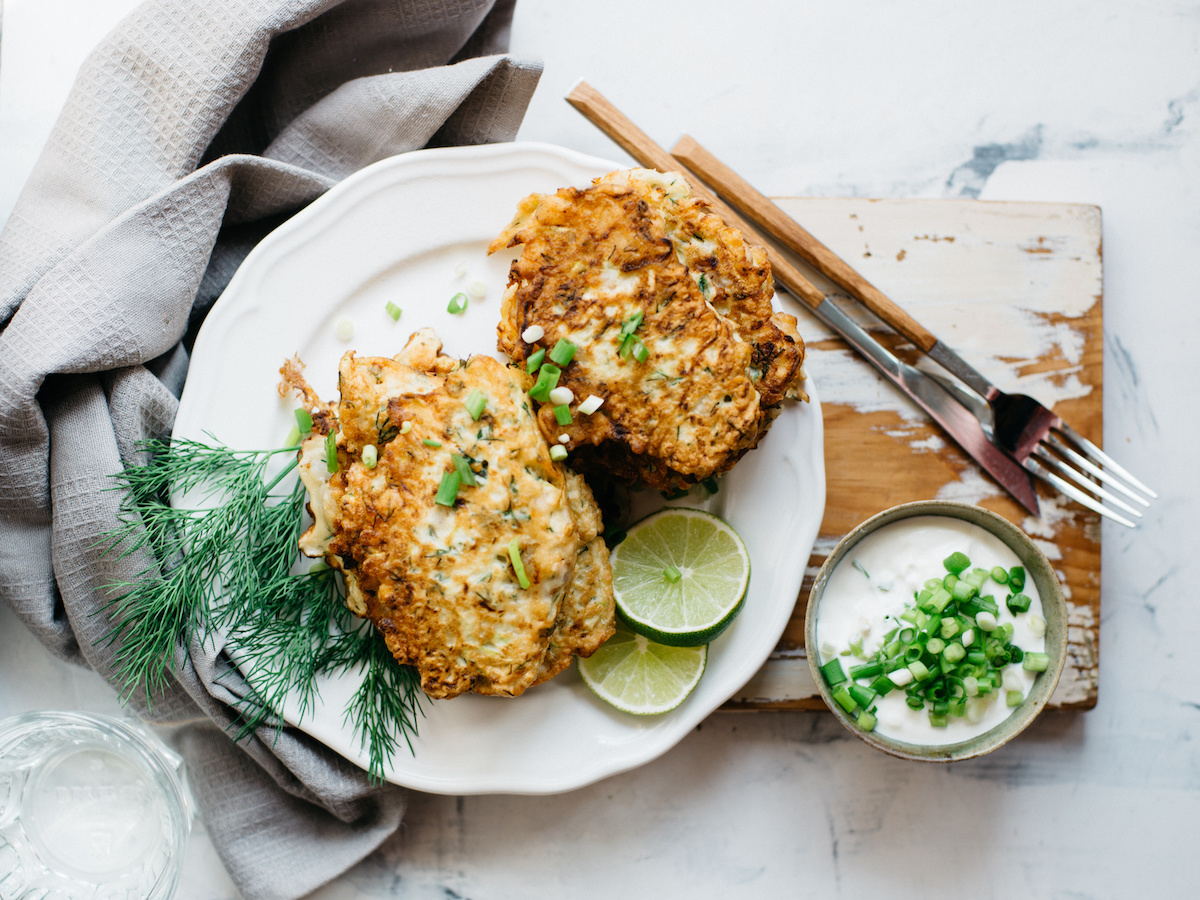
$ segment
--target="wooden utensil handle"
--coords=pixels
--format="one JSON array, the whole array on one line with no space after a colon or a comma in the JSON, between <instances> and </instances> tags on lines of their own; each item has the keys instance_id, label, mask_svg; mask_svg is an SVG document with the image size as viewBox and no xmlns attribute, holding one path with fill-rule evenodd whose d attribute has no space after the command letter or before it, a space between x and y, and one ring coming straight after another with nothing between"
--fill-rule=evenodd
<instances>
[{"instance_id":1,"label":"wooden utensil handle","mask_svg":"<svg viewBox=\"0 0 1200 900\"><path fill-rule=\"evenodd\" d=\"M766 247L774 277L791 292L814 310L824 300L824 294L814 285L787 259L767 245L761 234L729 206L705 188L698 178L647 135L597 91L585 82L580 81L567 96L567 100L587 118L611 138L641 165L661 172L680 171L687 177L695 195L708 202L723 219L752 240Z\"/></svg>"},{"instance_id":2,"label":"wooden utensil handle","mask_svg":"<svg viewBox=\"0 0 1200 900\"><path fill-rule=\"evenodd\" d=\"M782 243L864 304L873 312L924 351L929 353L938 339L776 205L689 136L685 134L672 150L672 155Z\"/></svg>"}]
</instances>

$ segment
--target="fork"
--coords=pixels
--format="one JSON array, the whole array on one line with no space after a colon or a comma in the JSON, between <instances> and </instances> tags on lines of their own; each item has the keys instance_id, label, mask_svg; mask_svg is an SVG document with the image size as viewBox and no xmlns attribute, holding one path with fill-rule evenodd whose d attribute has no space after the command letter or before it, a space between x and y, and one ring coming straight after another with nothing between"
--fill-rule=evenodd
<instances>
[{"instance_id":1,"label":"fork","mask_svg":"<svg viewBox=\"0 0 1200 900\"><path fill-rule=\"evenodd\" d=\"M934 376L976 415L989 438L1030 473L1088 509L1131 528L1137 524L1116 509L1138 519L1143 514L1126 499L1146 508L1158 495L1046 407L1026 394L1005 394L778 207L686 134L671 151L673 156L784 245L837 284L967 386L969 392L949 378Z\"/></svg>"}]
</instances>

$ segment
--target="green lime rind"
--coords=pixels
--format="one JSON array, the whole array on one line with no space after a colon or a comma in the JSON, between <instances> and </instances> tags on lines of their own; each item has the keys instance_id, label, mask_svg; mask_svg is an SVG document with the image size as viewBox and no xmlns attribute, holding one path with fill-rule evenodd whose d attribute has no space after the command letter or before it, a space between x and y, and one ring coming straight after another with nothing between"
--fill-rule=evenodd
<instances>
[{"instance_id":1,"label":"green lime rind","mask_svg":"<svg viewBox=\"0 0 1200 900\"><path fill-rule=\"evenodd\" d=\"M678 707L695 688L703 674L707 663L707 647L678 647L659 644L631 631L618 622L616 633L589 657L578 659L579 672L587 687L605 702L624 712L636 715L658 715Z\"/></svg>"},{"instance_id":2,"label":"green lime rind","mask_svg":"<svg viewBox=\"0 0 1200 900\"><path fill-rule=\"evenodd\" d=\"M626 539L612 551L613 585L618 613L631 629L659 643L690 648L709 643L729 627L742 609L750 580L750 559L744 543L728 523L707 512L684 508L664 508L629 527ZM664 574L671 566L680 572L679 580L671 582Z\"/></svg>"}]
</instances>

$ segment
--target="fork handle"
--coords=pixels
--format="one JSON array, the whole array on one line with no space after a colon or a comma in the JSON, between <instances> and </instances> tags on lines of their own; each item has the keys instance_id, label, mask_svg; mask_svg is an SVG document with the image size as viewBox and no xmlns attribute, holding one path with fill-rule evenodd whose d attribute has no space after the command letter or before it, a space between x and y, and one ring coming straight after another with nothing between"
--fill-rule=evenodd
<instances>
[{"instance_id":1,"label":"fork handle","mask_svg":"<svg viewBox=\"0 0 1200 900\"><path fill-rule=\"evenodd\" d=\"M866 306L875 314L926 353L930 353L938 342L937 338L764 195L757 190L688 135L684 135L672 149L671 154L779 241Z\"/></svg>"}]
</instances>

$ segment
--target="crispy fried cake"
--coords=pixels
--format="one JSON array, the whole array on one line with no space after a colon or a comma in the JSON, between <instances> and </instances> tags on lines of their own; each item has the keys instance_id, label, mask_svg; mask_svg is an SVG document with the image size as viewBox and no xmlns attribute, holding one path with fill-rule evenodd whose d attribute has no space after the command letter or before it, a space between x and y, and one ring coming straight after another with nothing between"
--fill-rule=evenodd
<instances>
[{"instance_id":1,"label":"crispy fried cake","mask_svg":"<svg viewBox=\"0 0 1200 900\"><path fill-rule=\"evenodd\" d=\"M772 309L773 282L765 250L749 244L693 193L682 176L637 169L612 172L585 189L564 188L551 195L534 194L522 201L514 219L490 245L489 252L522 245L522 252L512 265L498 329L498 345L516 364L567 339L577 350L557 382L572 391L571 424L561 425L550 402L543 403L536 414L543 433L552 441L565 434L573 465L582 471L609 473L621 481L671 492L724 472L760 441L785 398L802 398L804 347L793 317ZM593 394L604 402L595 414L580 414L578 406Z\"/></svg>"},{"instance_id":2,"label":"crispy fried cake","mask_svg":"<svg viewBox=\"0 0 1200 900\"><path fill-rule=\"evenodd\" d=\"M415 333L397 358L359 358L351 351L340 360L338 403L324 404L303 379L298 360L284 364L281 391L296 390L314 413L314 431L301 448L300 473L310 495L314 523L300 543L307 556L322 556L345 573L348 607L379 628L398 663L417 667L425 693L443 699L468 691L512 697L566 669L574 655L589 655L614 632L614 607L608 553L602 541L600 514L584 479L551 459L526 395L531 380L523 373L482 355L460 362L440 353L441 343L431 330ZM449 473L459 473L460 486L449 506L436 502L440 484ZM515 537L528 586L522 587L508 548ZM330 474L326 459L326 433L335 435L337 471ZM477 392L487 401L477 417L466 401Z\"/></svg>"}]
</instances>

